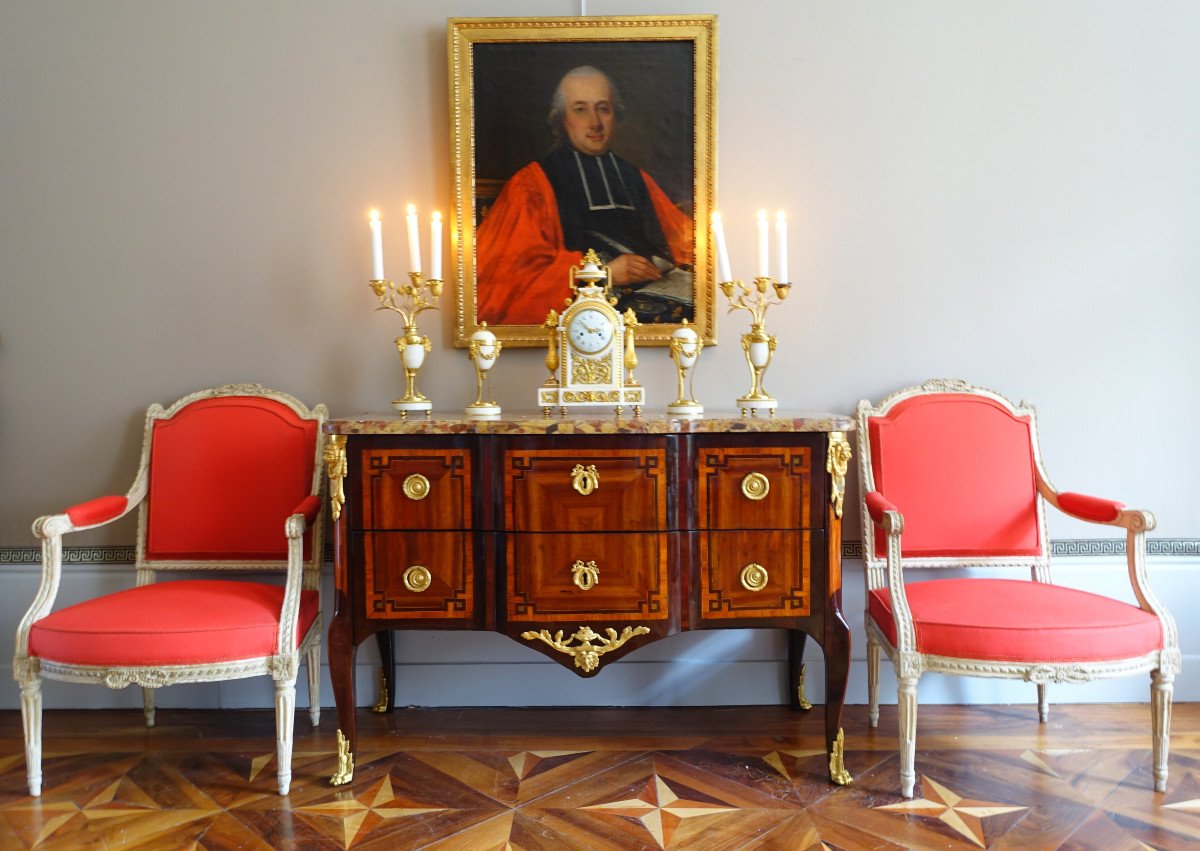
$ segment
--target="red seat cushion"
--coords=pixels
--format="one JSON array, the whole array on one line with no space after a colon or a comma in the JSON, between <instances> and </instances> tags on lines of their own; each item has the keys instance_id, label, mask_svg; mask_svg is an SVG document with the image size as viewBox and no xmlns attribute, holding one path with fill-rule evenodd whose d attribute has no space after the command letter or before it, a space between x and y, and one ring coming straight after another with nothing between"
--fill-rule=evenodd
<instances>
[{"instance_id":1,"label":"red seat cushion","mask_svg":"<svg viewBox=\"0 0 1200 851\"><path fill-rule=\"evenodd\" d=\"M1132 605L1084 591L1028 581L997 579L945 579L909 583L905 587L915 626L918 652L967 659L1048 663L1098 661L1137 657L1162 648L1161 625L1155 616ZM868 596L868 612L894 646L897 638L888 589L873 589Z\"/></svg>"},{"instance_id":2,"label":"red seat cushion","mask_svg":"<svg viewBox=\"0 0 1200 851\"><path fill-rule=\"evenodd\" d=\"M56 611L31 626L28 654L44 659L73 664L108 666L153 666L213 663L268 656L276 653L283 586L231 580L183 580L147 585L102 596ZM303 590L299 609L297 643L308 632L318 614L318 593L314 590Z\"/></svg>"}]
</instances>

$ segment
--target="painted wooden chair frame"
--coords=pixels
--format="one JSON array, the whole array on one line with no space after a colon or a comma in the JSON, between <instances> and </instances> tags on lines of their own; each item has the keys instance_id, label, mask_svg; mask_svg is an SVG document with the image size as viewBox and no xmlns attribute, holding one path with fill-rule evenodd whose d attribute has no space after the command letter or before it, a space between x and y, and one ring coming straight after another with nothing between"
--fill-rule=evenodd
<instances>
[{"instance_id":1,"label":"painted wooden chair frame","mask_svg":"<svg viewBox=\"0 0 1200 851\"><path fill-rule=\"evenodd\" d=\"M76 505L63 513L37 518L32 529L42 543L42 578L36 597L17 628L14 675L20 689L30 795L41 794L42 678L114 687L142 686L146 726L155 725L153 689L173 684L220 681L267 675L275 681L277 734L278 788L285 795L290 787L296 678L301 655L307 663L310 715L314 727L320 720L320 648L321 638L320 575L322 552L322 427L328 416L324 404L311 409L289 395L254 385L230 385L189 394L166 409L156 403L147 410L140 466L132 486L124 496L109 496ZM135 589L114 594L187 594L206 581L201 579L174 580L154 585L156 571L286 573L281 596L278 584L251 582L270 602L261 619L269 631L252 657L191 660L188 664L86 664L41 657L30 651L31 633L53 610L62 574L62 539L66 533L99 527L124 516L139 507ZM307 471L290 469L288 493L300 490L300 499L290 515L280 513L277 541L270 522L263 528L271 546L259 556L243 553L228 557L206 551L193 557L163 558L146 545L155 428L203 404L239 410L254 406L288 424L300 455L312 439L311 483ZM302 636L296 635L303 605L308 620L315 605L315 617ZM189 506L176 511L182 526L197 522ZM222 450L237 442L237 435L221 434ZM277 622L271 612L280 595L282 602ZM222 492L220 498L237 501L238 493ZM231 586L227 580L214 581L207 587Z\"/></svg>"},{"instance_id":2,"label":"painted wooden chair frame","mask_svg":"<svg viewBox=\"0 0 1200 851\"><path fill-rule=\"evenodd\" d=\"M1048 720L1047 683L1076 683L1149 671L1151 677L1152 753L1154 789L1166 790L1172 690L1181 659L1176 627L1171 615L1150 589L1145 565L1145 535L1156 523L1150 511L1130 509L1111 501L1056 490L1043 470L1038 443L1035 411L1027 401L1017 405L991 391L954 380L932 380L919 387L909 387L890 395L877 407L863 399L857 407L857 434L868 607L866 615L869 715L872 728L878 724L878 668L883 652L893 663L898 681L900 776L903 796L913 796L918 680L924 672L1025 680L1037 685L1040 721ZM906 571L923 568L986 568L1019 567L1030 570L1032 583L1050 584L1050 562L1045 520L1045 504L1083 520L1125 529L1128 575L1141 611L1152 614L1161 630L1161 644L1131 657L1081 661L1048 661L1044 658L967 658L922 652L922 624L915 620L909 602L913 585L906 586ZM913 557L904 553L905 508L878 489L872 451L872 427L896 412L897 405L911 405L922 397L957 395L990 400L1022 424L1027 424L1036 494L1031 496L1036 507L1036 545L1031 553L1015 555L1011 553ZM872 591L890 604L894 643L871 612ZM1130 605L1131 615L1153 622ZM965 497L947 492L947 500Z\"/></svg>"}]
</instances>

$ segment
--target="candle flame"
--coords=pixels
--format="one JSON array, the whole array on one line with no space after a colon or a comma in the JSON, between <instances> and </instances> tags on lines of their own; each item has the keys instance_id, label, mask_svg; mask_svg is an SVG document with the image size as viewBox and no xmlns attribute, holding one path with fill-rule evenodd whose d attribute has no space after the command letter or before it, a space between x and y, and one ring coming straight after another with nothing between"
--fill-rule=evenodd
<instances>
[{"instance_id":1,"label":"candle flame","mask_svg":"<svg viewBox=\"0 0 1200 851\"><path fill-rule=\"evenodd\" d=\"M721 222L721 218L719 212L712 212L712 223L715 225L719 225Z\"/></svg>"},{"instance_id":2,"label":"candle flame","mask_svg":"<svg viewBox=\"0 0 1200 851\"><path fill-rule=\"evenodd\" d=\"M434 211L432 214L433 221L437 222L441 222L441 215L440 211Z\"/></svg>"},{"instance_id":3,"label":"candle flame","mask_svg":"<svg viewBox=\"0 0 1200 851\"><path fill-rule=\"evenodd\" d=\"M779 222L786 222L786 215L784 210L778 210L776 214L776 220Z\"/></svg>"},{"instance_id":4,"label":"candle flame","mask_svg":"<svg viewBox=\"0 0 1200 851\"><path fill-rule=\"evenodd\" d=\"M369 219L373 222L379 221L379 210L372 209L369 214Z\"/></svg>"},{"instance_id":5,"label":"candle flame","mask_svg":"<svg viewBox=\"0 0 1200 851\"><path fill-rule=\"evenodd\" d=\"M408 215L412 215L416 213L416 208L414 204L408 204L406 208L406 212Z\"/></svg>"}]
</instances>

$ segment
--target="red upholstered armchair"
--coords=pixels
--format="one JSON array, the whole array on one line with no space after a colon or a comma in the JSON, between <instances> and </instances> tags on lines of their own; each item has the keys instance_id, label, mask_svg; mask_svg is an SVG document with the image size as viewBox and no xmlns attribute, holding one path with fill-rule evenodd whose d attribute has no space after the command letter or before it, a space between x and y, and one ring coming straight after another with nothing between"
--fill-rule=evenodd
<instances>
[{"instance_id":1,"label":"red upholstered armchair","mask_svg":"<svg viewBox=\"0 0 1200 851\"><path fill-rule=\"evenodd\" d=\"M101 497L35 521L33 531L42 542L42 581L36 597L17 629L14 676L20 686L30 795L41 792L41 682L43 678L121 687L142 686L147 727L154 724L153 688L178 683L215 681L267 675L275 680L279 791L285 795L290 787L295 687L300 655L307 661L311 723L319 722L321 510L323 404L311 410L289 395L252 385L235 385L193 393L165 409L156 403L147 410L140 470L126 495ZM53 610L61 575L62 535L100 526L127 514L139 506L135 587ZM212 577L213 572L285 573L283 584ZM205 571L210 577L154 583L159 571Z\"/></svg>"},{"instance_id":2,"label":"red upholstered armchair","mask_svg":"<svg viewBox=\"0 0 1200 851\"><path fill-rule=\"evenodd\" d=\"M1041 466L1034 409L1027 402L1017 406L995 393L957 381L937 380L896 392L875 407L864 399L856 411L867 589L866 625L870 724L878 723L878 669L882 651L893 661L898 681L901 786L904 797L913 796L918 678L925 672L1020 679L1037 684L1040 720L1047 720L1046 684L1150 672L1154 785L1165 791L1173 679L1181 664L1175 621L1149 588L1145 564L1145 532L1155 527L1149 511L1129 509L1111 500L1055 491ZM1078 519L1124 528L1127 535L1128 573L1138 605L1051 584L1044 509L1046 503ZM917 568L974 568L1024 567L1032 578L949 578L910 582L908 573Z\"/></svg>"}]
</instances>

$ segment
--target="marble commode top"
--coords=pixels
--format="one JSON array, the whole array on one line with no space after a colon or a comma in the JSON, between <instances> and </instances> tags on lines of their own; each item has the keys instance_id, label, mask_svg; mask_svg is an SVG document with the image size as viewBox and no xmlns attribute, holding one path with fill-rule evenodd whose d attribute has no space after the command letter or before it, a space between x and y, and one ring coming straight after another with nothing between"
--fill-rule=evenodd
<instances>
[{"instance_id":1,"label":"marble commode top","mask_svg":"<svg viewBox=\"0 0 1200 851\"><path fill-rule=\"evenodd\" d=\"M342 435L404 434L417 435L453 434L559 434L563 435L709 433L756 432L846 432L854 430L854 419L848 416L824 413L808 414L777 411L774 416L745 417L735 412L718 413L692 418L659 415L639 417L573 413L566 416L545 417L539 412L518 412L490 420L438 416L430 417L410 413L407 417L389 411L334 418L325 423L324 432Z\"/></svg>"}]
</instances>

